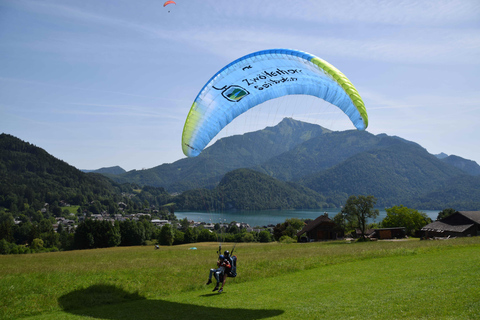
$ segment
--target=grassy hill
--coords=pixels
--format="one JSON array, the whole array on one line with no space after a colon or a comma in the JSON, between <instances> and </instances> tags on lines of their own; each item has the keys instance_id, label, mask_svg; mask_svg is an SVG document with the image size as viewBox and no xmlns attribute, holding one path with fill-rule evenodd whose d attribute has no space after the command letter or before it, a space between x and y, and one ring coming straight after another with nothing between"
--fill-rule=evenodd
<instances>
[{"instance_id":1,"label":"grassy hill","mask_svg":"<svg viewBox=\"0 0 480 320\"><path fill-rule=\"evenodd\" d=\"M475 280L480 272L480 237L441 241L419 241L354 243L336 242L297 244L242 244L237 246L238 276L234 279L229 278L223 294L212 293L212 286L205 286L209 269L215 266L217 243L197 244L197 250L188 250L189 246L163 247L158 250L148 247L115 248L0 257L0 319L14 319L26 317L31 319L211 319L221 315L229 319L408 319L477 319L480 312L480 288Z\"/></svg>"}]
</instances>

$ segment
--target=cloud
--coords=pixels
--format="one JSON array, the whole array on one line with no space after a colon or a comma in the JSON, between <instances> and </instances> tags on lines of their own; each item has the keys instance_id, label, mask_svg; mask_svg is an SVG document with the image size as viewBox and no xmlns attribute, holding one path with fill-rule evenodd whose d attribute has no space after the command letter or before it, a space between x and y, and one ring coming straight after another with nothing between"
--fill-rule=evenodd
<instances>
[{"instance_id":1,"label":"cloud","mask_svg":"<svg viewBox=\"0 0 480 320\"><path fill-rule=\"evenodd\" d=\"M353 58L357 59L410 64L442 64L446 63L458 65L473 64L479 65L480 47L480 35L472 30L454 30L439 32L434 29L412 30L404 30L394 37L388 35L372 38L354 38L323 35L303 35L299 37L295 30L270 31L259 34L254 30L244 30L240 34L234 29L225 28L220 32L187 32L176 34L180 40L188 37L188 41L205 51L209 51L213 54L222 56L228 60L236 59L242 55L262 49L284 47L303 50L320 55ZM235 41L225 47L225 43L229 42L235 34ZM457 59L451 59L454 55Z\"/></svg>"},{"instance_id":2,"label":"cloud","mask_svg":"<svg viewBox=\"0 0 480 320\"><path fill-rule=\"evenodd\" d=\"M244 0L239 5L221 4L214 0L210 1L202 1L200 6L196 7L202 13L202 7L210 11L215 11L215 15L222 16L230 20L236 17L242 17L242 21L248 21L262 19L269 21L282 21L285 25L296 21L307 22L313 22L325 25L332 24L337 25L359 23L370 25L377 24L403 26L439 26L465 24L479 21L480 5L476 0L415 0L409 1L401 0L389 0L385 1L371 0L339 0L335 1L319 0L302 1L280 0L273 2L263 1L260 6L258 0Z\"/></svg>"},{"instance_id":3,"label":"cloud","mask_svg":"<svg viewBox=\"0 0 480 320\"><path fill-rule=\"evenodd\" d=\"M58 31L46 40L31 42L27 45L33 49L58 52L70 57L81 57L89 52L88 59L99 59L106 62L120 56L141 57L153 63L163 61L152 57L153 52L161 56L165 46L158 45L158 41L181 44L224 57L229 60L250 52L267 48L284 47L304 50L319 54L367 60L416 64L441 64L447 62L457 64L478 64L480 53L480 35L477 30L458 26L458 24L478 23L480 15L480 4L474 1L441 1L315 1L305 2L277 1L273 4L262 4L262 10L258 10L258 1L247 1L235 6L210 1L192 4L176 10L175 14L186 18L197 10L196 17L187 23L178 20L169 22L158 14L157 19L140 20L134 16L128 17L107 11L105 6L98 5L96 12L89 6L77 7L60 2L23 2L25 6L42 14L67 19L72 26L76 24L81 28L73 30ZM137 11L145 11L151 2L142 7L138 7ZM122 30L122 37L118 38L118 30ZM119 7L126 6L125 2L120 2ZM156 39L150 43L144 39ZM356 23L361 23L362 27L358 28ZM453 54L460 58L452 59Z\"/></svg>"}]
</instances>

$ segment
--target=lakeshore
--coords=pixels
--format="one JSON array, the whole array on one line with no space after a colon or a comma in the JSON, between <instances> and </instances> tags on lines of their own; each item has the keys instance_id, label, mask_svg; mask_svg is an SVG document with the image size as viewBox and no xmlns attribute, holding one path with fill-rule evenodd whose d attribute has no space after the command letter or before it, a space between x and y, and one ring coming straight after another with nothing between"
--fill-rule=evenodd
<instances>
[{"instance_id":1,"label":"lakeshore","mask_svg":"<svg viewBox=\"0 0 480 320\"><path fill-rule=\"evenodd\" d=\"M218 212L196 211L181 211L175 212L176 217L179 219L187 218L196 222L215 223L228 223L233 221L246 223L253 227L256 226L263 226L274 225L285 222L286 219L294 218L303 219L314 219L326 212L331 219L342 210L339 208L326 208L328 209L305 210L271 210L249 211L232 211ZM424 213L433 220L436 220L439 210L418 210ZM369 220L368 223L377 222L381 222L386 216L386 210L377 208L379 209L379 216L374 220Z\"/></svg>"}]
</instances>

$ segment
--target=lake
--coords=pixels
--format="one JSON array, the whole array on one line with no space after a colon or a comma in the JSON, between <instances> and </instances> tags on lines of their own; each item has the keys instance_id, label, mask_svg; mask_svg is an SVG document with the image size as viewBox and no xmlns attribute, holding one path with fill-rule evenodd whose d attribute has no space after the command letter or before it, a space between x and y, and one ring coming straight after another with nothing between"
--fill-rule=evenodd
<instances>
[{"instance_id":1,"label":"lake","mask_svg":"<svg viewBox=\"0 0 480 320\"><path fill-rule=\"evenodd\" d=\"M331 219L342 209L336 208L330 208L328 209L302 210L270 210L248 211L216 212L187 211L181 212L175 212L176 217L179 219L187 218L189 220L193 220L197 222L216 223L228 223L234 221L247 223L251 226L266 226L270 224L275 224L282 223L287 219L292 218L307 219L314 219L326 212ZM439 210L418 210L424 213L433 220L437 218ZM375 222L381 222L386 216L386 210L379 208L380 215L375 219ZM369 223L374 222L372 219Z\"/></svg>"}]
</instances>

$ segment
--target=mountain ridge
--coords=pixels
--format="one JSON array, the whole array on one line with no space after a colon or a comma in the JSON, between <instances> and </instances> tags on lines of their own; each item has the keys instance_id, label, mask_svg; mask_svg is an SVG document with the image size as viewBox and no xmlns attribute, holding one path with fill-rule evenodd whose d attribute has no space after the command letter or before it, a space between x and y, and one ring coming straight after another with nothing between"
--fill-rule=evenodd
<instances>
[{"instance_id":1,"label":"mountain ridge","mask_svg":"<svg viewBox=\"0 0 480 320\"><path fill-rule=\"evenodd\" d=\"M261 181L273 187L288 190L293 194L298 191L304 195L302 206L342 206L350 194L373 194L378 200L377 205L386 206L398 204L436 207L433 198L439 204L460 204L462 210L478 210L480 205L476 197L480 188L477 177L456 166L438 158L416 143L397 137L384 134L374 135L365 131L333 131L308 123L286 118L276 126L246 134L221 139L195 158L184 158L170 164L164 164L150 170L130 171L117 175L111 174L85 173L55 158L39 148L7 135L0 135L0 150L3 146L0 170L3 192L12 187L23 195L26 191L15 183L29 185L28 192L38 194L52 188L60 190L67 197L73 185L76 194L85 189L81 184L88 183L87 189L107 195L122 189L122 183L128 183L137 190L143 186L161 187L164 191L153 191L161 195L162 201L154 201L160 205L166 201L175 202L181 209L192 209L200 206L191 202L182 202L181 194L191 195L214 191L223 193L223 198L242 199L246 204L249 200L234 188L226 188L222 181L235 173L242 178L244 185L254 186ZM260 199L266 203L275 203L252 195L252 199ZM266 208L264 204L258 202L257 207ZM464 163L465 158L453 159ZM237 202L232 208L242 207ZM455 192L452 186L464 192ZM201 202L201 198L189 197Z\"/></svg>"}]
</instances>

